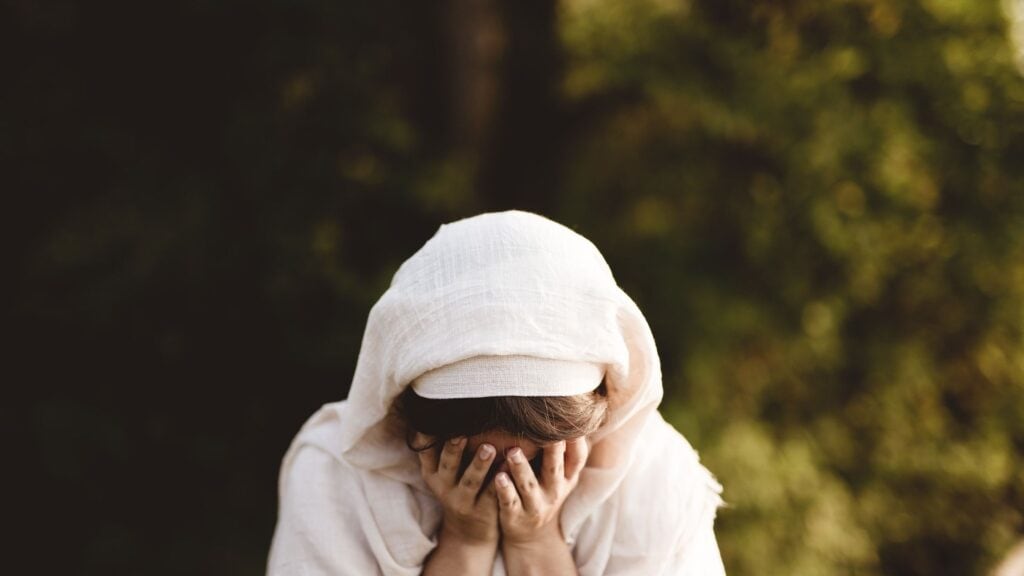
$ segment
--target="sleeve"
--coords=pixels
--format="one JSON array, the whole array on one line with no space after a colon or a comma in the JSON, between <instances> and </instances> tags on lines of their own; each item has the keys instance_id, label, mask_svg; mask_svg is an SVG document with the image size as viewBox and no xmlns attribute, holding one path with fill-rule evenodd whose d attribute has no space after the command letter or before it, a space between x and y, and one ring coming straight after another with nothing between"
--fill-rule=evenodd
<instances>
[{"instance_id":1,"label":"sleeve","mask_svg":"<svg viewBox=\"0 0 1024 576\"><path fill-rule=\"evenodd\" d=\"M296 448L296 452L287 456L283 462L279 483L279 513L268 559L267 576L358 576L379 574L380 570L358 522L358 511L351 509L352 504L346 501L345 495L359 492L358 487L348 486L352 481L351 474L347 474L344 465L317 447L305 445Z\"/></svg>"},{"instance_id":2,"label":"sleeve","mask_svg":"<svg viewBox=\"0 0 1024 576\"><path fill-rule=\"evenodd\" d=\"M651 447L656 449L643 460L648 467L639 470L640 486L631 486L631 510L643 510L643 518L636 519L635 524L646 525L646 555L652 563L649 573L670 576L724 576L725 572L714 531L715 520L719 509L724 506L722 495L723 488L714 476L701 462L698 454L684 437L662 419L649 430L648 439Z\"/></svg>"},{"instance_id":3,"label":"sleeve","mask_svg":"<svg viewBox=\"0 0 1024 576\"><path fill-rule=\"evenodd\" d=\"M691 547L685 554L678 551L672 565L679 567L678 576L725 576L725 570L712 526L709 525L696 535Z\"/></svg>"}]
</instances>

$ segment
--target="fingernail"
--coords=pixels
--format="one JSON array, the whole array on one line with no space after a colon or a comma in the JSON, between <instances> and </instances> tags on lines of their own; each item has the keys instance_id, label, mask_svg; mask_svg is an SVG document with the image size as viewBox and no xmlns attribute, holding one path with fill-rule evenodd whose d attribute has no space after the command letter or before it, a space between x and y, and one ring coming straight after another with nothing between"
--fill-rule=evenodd
<instances>
[{"instance_id":1,"label":"fingernail","mask_svg":"<svg viewBox=\"0 0 1024 576\"><path fill-rule=\"evenodd\" d=\"M513 461L518 463L522 461L523 455L521 448L516 447L511 450L509 454L509 458Z\"/></svg>"},{"instance_id":2,"label":"fingernail","mask_svg":"<svg viewBox=\"0 0 1024 576\"><path fill-rule=\"evenodd\" d=\"M465 438L459 437L454 437L456 438L451 438L449 441L452 446L459 446L463 443L464 439Z\"/></svg>"},{"instance_id":3,"label":"fingernail","mask_svg":"<svg viewBox=\"0 0 1024 576\"><path fill-rule=\"evenodd\" d=\"M506 487L509 482L508 476L504 473L499 473L495 478L498 485L502 487Z\"/></svg>"},{"instance_id":4,"label":"fingernail","mask_svg":"<svg viewBox=\"0 0 1024 576\"><path fill-rule=\"evenodd\" d=\"M485 460L493 456L494 452L494 448L489 444L485 444L480 447L478 455L481 460Z\"/></svg>"}]
</instances>

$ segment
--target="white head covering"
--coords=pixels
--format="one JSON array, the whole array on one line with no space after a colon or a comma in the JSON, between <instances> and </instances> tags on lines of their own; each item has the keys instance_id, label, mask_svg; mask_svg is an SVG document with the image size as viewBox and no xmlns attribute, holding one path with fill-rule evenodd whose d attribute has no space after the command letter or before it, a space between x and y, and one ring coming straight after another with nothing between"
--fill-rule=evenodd
<instances>
[{"instance_id":1,"label":"white head covering","mask_svg":"<svg viewBox=\"0 0 1024 576\"><path fill-rule=\"evenodd\" d=\"M659 359L648 324L632 300L619 288L602 256L591 242L567 228L535 214L513 211L485 214L446 225L398 269L388 290L371 310L348 400L324 406L303 428L285 458L281 474L281 510L268 570L273 574L320 573L309 566L327 567L322 573L418 574L434 545L441 511L420 477L418 460L388 414L394 398L411 384L424 396L446 398L499 395L566 395L592 390L604 376L609 400L609 420L591 436L592 452L577 487L564 504L560 522L581 574L715 574L720 568L711 528L721 489L684 439L662 420L656 409L663 395ZM330 545L319 546L316 533L331 532ZM518 378L509 367L523 367ZM499 560L494 574L505 573Z\"/></svg>"},{"instance_id":2,"label":"white head covering","mask_svg":"<svg viewBox=\"0 0 1024 576\"><path fill-rule=\"evenodd\" d=\"M431 370L417 377L410 385L419 396L434 399L449 399L512 396L570 396L592 391L599 386L604 376L604 366L590 362L583 362L518 355L488 355L469 358Z\"/></svg>"}]
</instances>

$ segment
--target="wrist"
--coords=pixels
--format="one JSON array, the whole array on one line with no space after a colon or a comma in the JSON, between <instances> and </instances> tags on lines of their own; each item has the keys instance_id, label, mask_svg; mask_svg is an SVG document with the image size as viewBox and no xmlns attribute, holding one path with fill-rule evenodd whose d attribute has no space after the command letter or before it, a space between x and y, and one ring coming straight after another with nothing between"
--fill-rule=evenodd
<instances>
[{"instance_id":1,"label":"wrist","mask_svg":"<svg viewBox=\"0 0 1024 576\"><path fill-rule=\"evenodd\" d=\"M499 536L497 532L493 534L475 534L470 531L458 529L446 523L442 523L442 526L439 538L452 543L465 547L475 549L495 549L499 540Z\"/></svg>"},{"instance_id":2,"label":"wrist","mask_svg":"<svg viewBox=\"0 0 1024 576\"><path fill-rule=\"evenodd\" d=\"M534 575L547 574L555 574L562 575L577 574L571 548L562 536L561 530L557 526L553 529L546 529L538 533L536 538L516 539L507 540L503 535L502 544L502 552L508 574Z\"/></svg>"},{"instance_id":3,"label":"wrist","mask_svg":"<svg viewBox=\"0 0 1024 576\"><path fill-rule=\"evenodd\" d=\"M453 574L491 574L497 553L497 543L470 537L448 527L442 526L438 533L437 545L425 561L423 572L424 576L447 576Z\"/></svg>"},{"instance_id":4,"label":"wrist","mask_svg":"<svg viewBox=\"0 0 1024 576\"><path fill-rule=\"evenodd\" d=\"M509 538L506 534L501 541L503 549L511 549L519 551L535 551L548 548L553 543L565 543L562 534L561 529L557 522L553 522L546 527L536 531L526 536L516 537Z\"/></svg>"}]
</instances>

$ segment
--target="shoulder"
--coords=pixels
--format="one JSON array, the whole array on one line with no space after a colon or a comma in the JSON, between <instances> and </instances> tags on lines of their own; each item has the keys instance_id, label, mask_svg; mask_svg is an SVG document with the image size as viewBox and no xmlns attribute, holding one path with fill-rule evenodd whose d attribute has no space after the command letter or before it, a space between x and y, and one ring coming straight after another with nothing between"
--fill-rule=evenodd
<instances>
[{"instance_id":1,"label":"shoulder","mask_svg":"<svg viewBox=\"0 0 1024 576\"><path fill-rule=\"evenodd\" d=\"M717 502L722 491L722 487L711 472L702 464L698 453L683 435L663 419L660 413L654 413L647 421L635 448L633 464L624 481L635 487L659 487L694 498L701 498Z\"/></svg>"},{"instance_id":2,"label":"shoulder","mask_svg":"<svg viewBox=\"0 0 1024 576\"><path fill-rule=\"evenodd\" d=\"M279 497L278 516L268 561L268 574L277 575L352 574L351 568L360 565L377 566L370 552L370 546L360 527L359 517L363 512L358 507L365 505L365 500L358 497L361 492L359 477L346 463L315 442L309 441L313 417L294 440L282 463L279 481ZM314 425L314 435L324 431Z\"/></svg>"},{"instance_id":3,"label":"shoulder","mask_svg":"<svg viewBox=\"0 0 1024 576\"><path fill-rule=\"evenodd\" d=\"M648 548L652 546L678 550L688 548L701 534L712 531L717 510L722 504L722 487L714 476L701 462L698 454L684 437L662 418L660 414L653 414L648 421L637 445L633 463L618 492L619 526L615 537L618 544L631 548Z\"/></svg>"},{"instance_id":4,"label":"shoulder","mask_svg":"<svg viewBox=\"0 0 1024 576\"><path fill-rule=\"evenodd\" d=\"M279 483L279 495L283 503L287 500L307 501L314 498L323 505L343 504L338 494L341 490L354 488L360 479L347 464L321 448L310 444L302 444L289 454L286 462L282 465Z\"/></svg>"},{"instance_id":5,"label":"shoulder","mask_svg":"<svg viewBox=\"0 0 1024 576\"><path fill-rule=\"evenodd\" d=\"M328 511L343 513L352 506L352 499L345 496L359 491L360 476L347 462L336 453L328 439L337 434L340 428L340 409L343 403L325 405L306 421L292 442L282 461L279 476L279 499L281 516L290 511L315 507L320 513L308 515L312 522L327 516Z\"/></svg>"},{"instance_id":6,"label":"shoulder","mask_svg":"<svg viewBox=\"0 0 1024 576\"><path fill-rule=\"evenodd\" d=\"M324 405L306 421L291 443L282 461L279 476L279 498L282 509L287 505L302 504L315 500L323 508L337 509L343 505L341 497L345 492L350 492L359 481L359 476L337 452L331 440L340 433L341 414L344 408L344 402Z\"/></svg>"}]
</instances>

